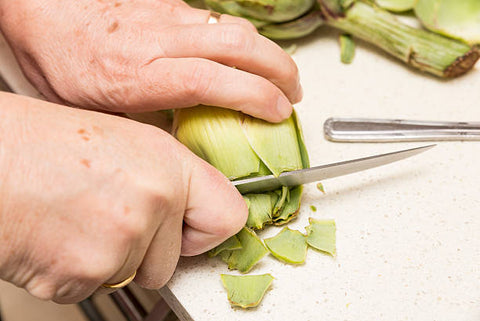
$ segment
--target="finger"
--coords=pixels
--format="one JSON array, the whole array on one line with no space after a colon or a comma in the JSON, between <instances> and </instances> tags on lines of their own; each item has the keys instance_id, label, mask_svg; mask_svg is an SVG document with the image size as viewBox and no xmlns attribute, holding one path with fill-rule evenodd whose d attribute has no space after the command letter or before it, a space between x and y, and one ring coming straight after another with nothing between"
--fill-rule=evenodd
<instances>
[{"instance_id":1,"label":"finger","mask_svg":"<svg viewBox=\"0 0 480 321\"><path fill-rule=\"evenodd\" d=\"M281 90L266 79L256 75L222 65L209 60L197 58L166 58L155 60L141 69L138 73L138 83L128 99L121 99L114 102L116 106L127 112L136 112L147 111L177 107L175 108L189 107L201 104L223 107L241 111L250 115L273 122L278 122L286 118L291 114L292 106Z\"/></svg>"},{"instance_id":2,"label":"finger","mask_svg":"<svg viewBox=\"0 0 480 321\"><path fill-rule=\"evenodd\" d=\"M163 30L159 41L164 55L171 58L192 57L198 57L208 59L258 75L269 80L282 90L292 103L297 103L302 97L298 69L293 59L276 44L268 39L239 24L199 24L195 25L177 25Z\"/></svg>"},{"instance_id":3,"label":"finger","mask_svg":"<svg viewBox=\"0 0 480 321\"><path fill-rule=\"evenodd\" d=\"M204 252L212 248L221 243L231 236L237 233L245 224L248 214L248 210L245 202L240 194L228 180L227 178L207 163L199 160L192 168L186 212L184 218L184 226L182 238L182 255L187 256L196 255Z\"/></svg>"},{"instance_id":4,"label":"finger","mask_svg":"<svg viewBox=\"0 0 480 321\"><path fill-rule=\"evenodd\" d=\"M175 217L178 219L165 219L155 235L146 253L140 266L137 271L135 282L141 286L148 289L158 289L166 284L173 274L180 255L181 244L182 214L178 215L173 213L169 213L170 218Z\"/></svg>"}]
</instances>

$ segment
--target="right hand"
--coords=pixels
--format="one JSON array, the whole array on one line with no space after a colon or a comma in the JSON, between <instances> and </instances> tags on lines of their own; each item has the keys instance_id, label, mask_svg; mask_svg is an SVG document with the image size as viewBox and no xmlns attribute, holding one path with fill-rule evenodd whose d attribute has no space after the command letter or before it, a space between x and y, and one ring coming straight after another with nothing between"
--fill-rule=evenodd
<instances>
[{"instance_id":1,"label":"right hand","mask_svg":"<svg viewBox=\"0 0 480 321\"><path fill-rule=\"evenodd\" d=\"M55 0L0 0L0 28L13 50L28 79L48 100L67 105L104 111L134 113L195 106L201 104L230 108L273 122L278 122L288 117L292 110L291 104L301 100L302 94L297 67L291 57L282 50L277 44L258 34L254 26L245 19L222 14L218 24L207 24L211 13L206 10L194 9L181 0L94 1L90 0L61 1Z\"/></svg>"},{"instance_id":2,"label":"right hand","mask_svg":"<svg viewBox=\"0 0 480 321\"><path fill-rule=\"evenodd\" d=\"M147 288L158 288L164 285L172 275L180 255L197 255L215 246L241 229L247 218L247 208L241 196L225 177L208 164L194 155L172 137L160 129L118 117L93 112L74 109L7 94L0 94L0 278L24 288L34 296L62 303L78 302L94 292L104 283L116 283L125 279L137 269L136 283Z\"/></svg>"}]
</instances>

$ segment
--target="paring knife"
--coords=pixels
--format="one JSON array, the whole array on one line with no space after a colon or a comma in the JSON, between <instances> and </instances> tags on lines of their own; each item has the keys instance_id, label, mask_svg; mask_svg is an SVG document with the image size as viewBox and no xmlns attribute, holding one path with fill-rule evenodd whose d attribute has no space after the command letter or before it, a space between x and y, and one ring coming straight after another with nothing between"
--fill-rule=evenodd
<instances>
[{"instance_id":1,"label":"paring knife","mask_svg":"<svg viewBox=\"0 0 480 321\"><path fill-rule=\"evenodd\" d=\"M282 186L295 186L349 174L384 165L413 156L432 148L437 145L433 144L424 146L360 158L317 166L304 169L281 173L277 178L272 175L256 177L232 181L234 185L242 194L258 192L264 192L274 190Z\"/></svg>"}]
</instances>

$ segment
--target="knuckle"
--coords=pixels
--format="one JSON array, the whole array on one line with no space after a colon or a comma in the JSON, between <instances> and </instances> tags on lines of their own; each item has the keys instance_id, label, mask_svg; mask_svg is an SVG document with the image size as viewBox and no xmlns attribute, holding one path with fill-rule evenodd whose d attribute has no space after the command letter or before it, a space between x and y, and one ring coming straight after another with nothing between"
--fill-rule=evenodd
<instances>
[{"instance_id":1,"label":"knuckle","mask_svg":"<svg viewBox=\"0 0 480 321\"><path fill-rule=\"evenodd\" d=\"M202 59L199 59L192 62L191 67L188 69L186 77L183 77L183 86L184 90L185 98L189 100L193 100L195 104L198 102L205 96L209 89L211 84L211 79L214 79L215 75L215 69L210 66L207 62Z\"/></svg>"},{"instance_id":2,"label":"knuckle","mask_svg":"<svg viewBox=\"0 0 480 321\"><path fill-rule=\"evenodd\" d=\"M33 296L41 300L49 301L55 298L57 291L56 285L52 282L46 279L42 279L40 280L34 279L25 286L25 290Z\"/></svg>"},{"instance_id":3,"label":"knuckle","mask_svg":"<svg viewBox=\"0 0 480 321\"><path fill-rule=\"evenodd\" d=\"M232 24L225 27L221 32L218 40L221 45L226 49L231 51L235 53L246 51L251 47L252 41L252 33L250 29L244 25L238 24Z\"/></svg>"}]
</instances>

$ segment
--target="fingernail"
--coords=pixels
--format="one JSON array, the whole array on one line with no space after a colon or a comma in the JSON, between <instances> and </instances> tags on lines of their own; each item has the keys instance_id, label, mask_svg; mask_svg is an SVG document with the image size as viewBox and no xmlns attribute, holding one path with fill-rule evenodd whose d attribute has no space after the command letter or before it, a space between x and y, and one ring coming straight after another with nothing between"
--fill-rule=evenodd
<instances>
[{"instance_id":1,"label":"fingernail","mask_svg":"<svg viewBox=\"0 0 480 321\"><path fill-rule=\"evenodd\" d=\"M292 106L288 99L282 95L281 94L278 98L276 107L278 112L282 119L282 120L288 118L290 115L292 111Z\"/></svg>"}]
</instances>

